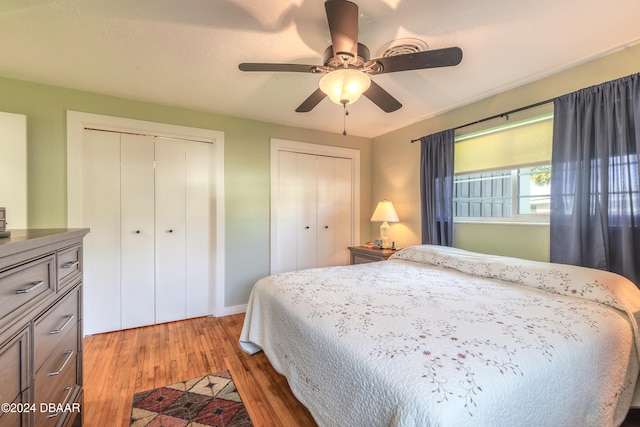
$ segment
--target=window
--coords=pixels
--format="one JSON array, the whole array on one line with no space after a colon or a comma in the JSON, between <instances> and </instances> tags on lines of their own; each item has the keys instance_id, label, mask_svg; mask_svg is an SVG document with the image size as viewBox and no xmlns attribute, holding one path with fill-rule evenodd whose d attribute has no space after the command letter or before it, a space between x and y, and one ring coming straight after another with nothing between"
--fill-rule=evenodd
<instances>
[{"instance_id":1,"label":"window","mask_svg":"<svg viewBox=\"0 0 640 427\"><path fill-rule=\"evenodd\" d=\"M499 219L509 221L520 221L547 222L550 209L550 191L549 186L551 169L549 164L486 172L457 174L454 179L454 217L490 220Z\"/></svg>"},{"instance_id":2,"label":"window","mask_svg":"<svg viewBox=\"0 0 640 427\"><path fill-rule=\"evenodd\" d=\"M551 162L553 123L553 114L549 112L541 115L491 128L456 136L454 171L454 219L458 221L549 223Z\"/></svg>"},{"instance_id":3,"label":"window","mask_svg":"<svg viewBox=\"0 0 640 427\"><path fill-rule=\"evenodd\" d=\"M512 192L512 172L508 170L506 171L488 172L457 175L454 178L454 194L453 201L455 217L487 217L492 218L507 217L511 216L512 212L513 197Z\"/></svg>"},{"instance_id":4,"label":"window","mask_svg":"<svg viewBox=\"0 0 640 427\"><path fill-rule=\"evenodd\" d=\"M518 183L519 187L517 196L519 201L519 205L517 215L550 215L550 191L551 165L544 165L518 169Z\"/></svg>"}]
</instances>

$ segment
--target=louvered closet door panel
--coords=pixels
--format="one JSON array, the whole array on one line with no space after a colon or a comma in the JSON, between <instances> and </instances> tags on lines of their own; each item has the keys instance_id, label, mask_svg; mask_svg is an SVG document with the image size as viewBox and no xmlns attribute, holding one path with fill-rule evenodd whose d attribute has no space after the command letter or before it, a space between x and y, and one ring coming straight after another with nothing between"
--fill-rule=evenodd
<instances>
[{"instance_id":1,"label":"louvered closet door panel","mask_svg":"<svg viewBox=\"0 0 640 427\"><path fill-rule=\"evenodd\" d=\"M187 317L194 317L208 315L213 313L210 274L210 211L211 207L210 186L210 168L212 152L212 144L188 141L185 144L186 176L185 200L186 208L186 300Z\"/></svg>"},{"instance_id":2,"label":"louvered closet door panel","mask_svg":"<svg viewBox=\"0 0 640 427\"><path fill-rule=\"evenodd\" d=\"M154 137L147 136L122 134L121 139L121 275L122 303L122 328L128 328L149 325L155 323L155 303L154 238Z\"/></svg>"},{"instance_id":3,"label":"louvered closet door panel","mask_svg":"<svg viewBox=\"0 0 640 427\"><path fill-rule=\"evenodd\" d=\"M83 215L86 225L92 230L86 237L84 243L84 284L83 325L84 331L87 335L121 329L120 256L120 135L115 133L85 130L83 140Z\"/></svg>"},{"instance_id":4,"label":"louvered closet door panel","mask_svg":"<svg viewBox=\"0 0 640 427\"><path fill-rule=\"evenodd\" d=\"M156 238L156 322L160 323L186 318L185 251L185 172L185 143L181 141L158 138L156 142L155 196Z\"/></svg>"},{"instance_id":5,"label":"louvered closet door panel","mask_svg":"<svg viewBox=\"0 0 640 427\"><path fill-rule=\"evenodd\" d=\"M300 227L298 223L298 155L292 152L278 151L278 181L276 206L274 213L276 220L276 227L273 231L275 242L274 254L275 260L275 268L272 274L297 270L298 232Z\"/></svg>"},{"instance_id":6,"label":"louvered closet door panel","mask_svg":"<svg viewBox=\"0 0 640 427\"><path fill-rule=\"evenodd\" d=\"M350 257L348 247L353 245L353 202L354 198L352 185L353 173L353 162L351 159L337 158L335 160L334 190L334 209L333 213L334 217L334 265L348 265Z\"/></svg>"},{"instance_id":7,"label":"louvered closet door panel","mask_svg":"<svg viewBox=\"0 0 640 427\"><path fill-rule=\"evenodd\" d=\"M298 154L298 218L297 249L298 257L297 268L298 270L316 267L317 241L316 235L317 231L317 155Z\"/></svg>"},{"instance_id":8,"label":"louvered closet door panel","mask_svg":"<svg viewBox=\"0 0 640 427\"><path fill-rule=\"evenodd\" d=\"M332 157L318 156L317 161L317 233L317 267L335 266L335 223L334 218L336 187L335 177L336 173L336 159Z\"/></svg>"}]
</instances>

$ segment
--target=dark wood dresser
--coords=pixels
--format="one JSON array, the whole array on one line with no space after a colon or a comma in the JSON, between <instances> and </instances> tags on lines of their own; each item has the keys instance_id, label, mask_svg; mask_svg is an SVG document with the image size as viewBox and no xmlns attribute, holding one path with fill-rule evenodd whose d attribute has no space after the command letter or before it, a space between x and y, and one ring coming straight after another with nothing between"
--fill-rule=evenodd
<instances>
[{"instance_id":1,"label":"dark wood dresser","mask_svg":"<svg viewBox=\"0 0 640 427\"><path fill-rule=\"evenodd\" d=\"M41 427L50 426L82 426L82 242L89 229L34 229L30 230L11 230L11 237L0 238L0 405L0 427L9 426Z\"/></svg>"}]
</instances>

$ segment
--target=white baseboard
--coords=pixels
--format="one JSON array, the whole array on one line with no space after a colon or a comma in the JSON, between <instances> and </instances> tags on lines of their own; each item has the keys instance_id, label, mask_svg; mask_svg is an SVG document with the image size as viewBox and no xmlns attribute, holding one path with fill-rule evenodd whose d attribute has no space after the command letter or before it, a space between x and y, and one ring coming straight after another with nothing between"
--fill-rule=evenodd
<instances>
[{"instance_id":1,"label":"white baseboard","mask_svg":"<svg viewBox=\"0 0 640 427\"><path fill-rule=\"evenodd\" d=\"M245 313L247 308L247 304L242 304L244 305L239 305L227 307L222 307L222 310L214 317L220 317L238 314L243 313Z\"/></svg>"}]
</instances>

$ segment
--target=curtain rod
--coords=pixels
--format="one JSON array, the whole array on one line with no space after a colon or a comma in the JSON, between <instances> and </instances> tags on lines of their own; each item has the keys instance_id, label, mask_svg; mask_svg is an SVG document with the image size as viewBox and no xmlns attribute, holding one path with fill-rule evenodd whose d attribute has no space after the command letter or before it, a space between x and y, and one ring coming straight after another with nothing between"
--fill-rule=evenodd
<instances>
[{"instance_id":1,"label":"curtain rod","mask_svg":"<svg viewBox=\"0 0 640 427\"><path fill-rule=\"evenodd\" d=\"M553 102L554 99L552 98L522 107L499 114L488 117L472 122L452 128L455 130L459 129L491 120L498 118L501 118L507 116L507 120L509 115L515 113L529 109L533 108ZM412 139L411 142L412 143L420 141L420 137L416 139Z\"/></svg>"}]
</instances>

